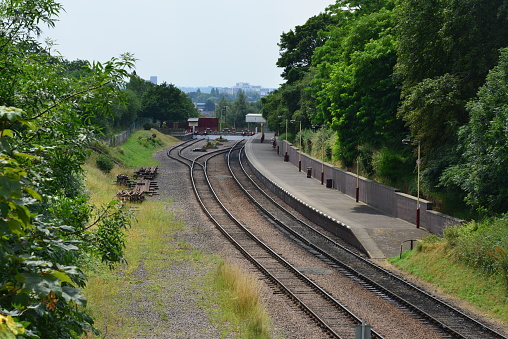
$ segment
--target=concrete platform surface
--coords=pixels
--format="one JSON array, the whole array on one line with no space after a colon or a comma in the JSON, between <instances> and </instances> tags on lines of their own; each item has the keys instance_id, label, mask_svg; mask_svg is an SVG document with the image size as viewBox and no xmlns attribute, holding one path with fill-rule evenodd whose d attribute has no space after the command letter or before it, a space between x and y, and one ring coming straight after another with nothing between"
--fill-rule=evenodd
<instances>
[{"instance_id":1,"label":"concrete platform surface","mask_svg":"<svg viewBox=\"0 0 508 339\"><path fill-rule=\"evenodd\" d=\"M265 134L265 139L263 143L259 142L262 135L258 134L247 140L245 149L246 155L253 166L268 179L275 183L306 204L348 226L365 249L369 257L377 259L393 257L400 254L402 245L403 250L407 250L410 246L409 240L417 240L429 235L427 231L400 219L388 216L361 202L356 202L355 198L342 193L335 188L328 188L319 181L313 178L308 178L305 172L292 164L284 161L283 156L277 154L277 150L273 148L270 140L273 134Z\"/></svg>"}]
</instances>

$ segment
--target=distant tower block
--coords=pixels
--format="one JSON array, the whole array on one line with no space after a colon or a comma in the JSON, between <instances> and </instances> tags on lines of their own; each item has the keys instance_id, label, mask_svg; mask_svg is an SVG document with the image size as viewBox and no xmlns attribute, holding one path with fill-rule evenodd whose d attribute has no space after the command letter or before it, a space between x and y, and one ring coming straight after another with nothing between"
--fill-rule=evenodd
<instances>
[{"instance_id":1,"label":"distant tower block","mask_svg":"<svg viewBox=\"0 0 508 339\"><path fill-rule=\"evenodd\" d=\"M156 85L157 85L157 76L150 76L150 82Z\"/></svg>"}]
</instances>

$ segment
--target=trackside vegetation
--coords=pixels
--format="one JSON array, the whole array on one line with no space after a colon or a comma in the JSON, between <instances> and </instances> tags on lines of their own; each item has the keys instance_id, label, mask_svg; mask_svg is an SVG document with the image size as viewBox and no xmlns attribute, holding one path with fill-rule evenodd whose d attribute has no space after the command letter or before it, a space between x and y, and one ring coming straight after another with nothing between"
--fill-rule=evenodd
<instances>
[{"instance_id":1,"label":"trackside vegetation","mask_svg":"<svg viewBox=\"0 0 508 339\"><path fill-rule=\"evenodd\" d=\"M125 248L126 264L118 265L115 270L111 270L99 261L91 259L87 262L85 271L89 279L85 292L88 300L88 308L95 321L95 327L105 336L112 338L140 337L150 335L164 335L173 331L170 317L167 307L171 307L171 293L181 293L182 284L190 291L189 295L199 295L196 299L189 298L188 303L193 302L207 312L210 324L216 327L221 337L233 336L243 338L270 338L270 320L260 300L259 283L256 278L234 265L230 264L217 256L203 253L175 236L176 232L184 232L187 226L170 212L167 207L177 196L165 201L149 198L141 204L129 205L134 211L135 220L126 235ZM123 167L115 166L109 174L98 169L94 161L98 155L92 154L85 164L87 175L87 187L94 202L106 201L115 195L118 186L113 184L117 174L124 174L148 163L158 165L152 157L153 153L178 141L153 129L149 131L140 130L132 134L124 144L108 151L109 155L117 160L127 156L131 160ZM191 277L179 275L161 277L160 272L167 271L179 265L195 267L201 273ZM143 314L149 314L157 319L157 329L150 331L150 323ZM149 138L158 140L159 144L155 145Z\"/></svg>"},{"instance_id":2,"label":"trackside vegetation","mask_svg":"<svg viewBox=\"0 0 508 339\"><path fill-rule=\"evenodd\" d=\"M497 218L488 219L482 222L473 221L460 226L447 228L442 239L432 235L417 243L415 250L404 253L401 258L397 257L390 259L391 263L404 270L432 284L444 292L469 303L482 312L498 319L508 324L508 215L504 215Z\"/></svg>"},{"instance_id":3,"label":"trackside vegetation","mask_svg":"<svg viewBox=\"0 0 508 339\"><path fill-rule=\"evenodd\" d=\"M55 26L64 7L55 0L0 0L0 338L78 338L87 335L132 336L144 330L145 319L134 322L133 310L147 295L158 300L172 287L157 280L157 265L191 263L208 273L188 285L203 295L212 321L219 319L222 336L264 337L269 331L269 321L253 297L242 302L238 294L255 295L257 290L243 291L243 274L220 258L199 252L186 243L176 241L175 233L186 229L184 224L165 209L171 201L146 201L136 209L116 199L112 182L121 169L112 159L129 168L154 165L153 152L176 141L153 130L135 133L124 145L112 148L100 145L105 155L90 154L89 146L97 143L97 136L125 129L140 117L154 119L158 126L181 123L200 114L189 97L172 84L153 85L134 74L136 58L128 52L105 61L65 60L50 39L40 42L41 30ZM268 128L278 133L289 127L288 140L299 141L297 120L303 127L301 149L349 170L359 162L362 174L416 195L415 148L400 143L405 138L421 144L421 194L443 212L469 220L463 225L447 229L442 240L434 235L420 242L416 249L390 261L507 323L508 247L507 227L508 195L508 1L448 0L336 0L334 4L296 28L281 34L279 66L285 83L260 101ZM225 97L216 102L217 116L232 125L241 121L252 106L242 93L235 103L228 103ZM169 316L161 305L155 312L164 325ZM159 234L163 224L167 232ZM141 277L140 270L149 274Z\"/></svg>"}]
</instances>

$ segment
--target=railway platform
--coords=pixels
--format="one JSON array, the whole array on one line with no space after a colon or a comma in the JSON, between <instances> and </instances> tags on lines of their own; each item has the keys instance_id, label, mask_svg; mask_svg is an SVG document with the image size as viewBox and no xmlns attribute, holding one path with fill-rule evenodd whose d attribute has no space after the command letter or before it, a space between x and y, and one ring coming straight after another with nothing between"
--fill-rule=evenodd
<instances>
[{"instance_id":1,"label":"railway platform","mask_svg":"<svg viewBox=\"0 0 508 339\"><path fill-rule=\"evenodd\" d=\"M281 187L290 194L309 206L348 227L353 235L372 259L380 259L393 257L399 255L402 250L410 249L411 240L421 239L429 234L424 228L415 228L415 225L400 219L388 216L369 206L335 189L331 189L321 184L320 180L309 178L302 169L301 173L291 162L285 162L283 156L280 156L269 141L274 134L266 133L264 143L259 142L262 135L258 134L246 140L245 153L252 166L267 179Z\"/></svg>"}]
</instances>

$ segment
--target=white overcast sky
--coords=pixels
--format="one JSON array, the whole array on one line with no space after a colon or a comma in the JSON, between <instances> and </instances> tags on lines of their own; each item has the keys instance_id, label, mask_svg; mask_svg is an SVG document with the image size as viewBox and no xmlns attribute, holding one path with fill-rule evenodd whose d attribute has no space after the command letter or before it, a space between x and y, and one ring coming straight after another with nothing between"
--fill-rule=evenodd
<instances>
[{"instance_id":1,"label":"white overcast sky","mask_svg":"<svg viewBox=\"0 0 508 339\"><path fill-rule=\"evenodd\" d=\"M56 41L56 49L68 60L79 59L104 62L125 52L132 52L137 59L136 72L142 78L147 79L151 76L158 76L158 84L165 82L180 86L206 86L229 87L240 81L276 89L283 81L280 76L282 69L275 66L279 55L278 43L281 34L303 24L311 17L324 11L335 0L258 0L254 1L228 0L59 0L65 10L60 15L55 28L44 28L43 38L47 36Z\"/></svg>"}]
</instances>

